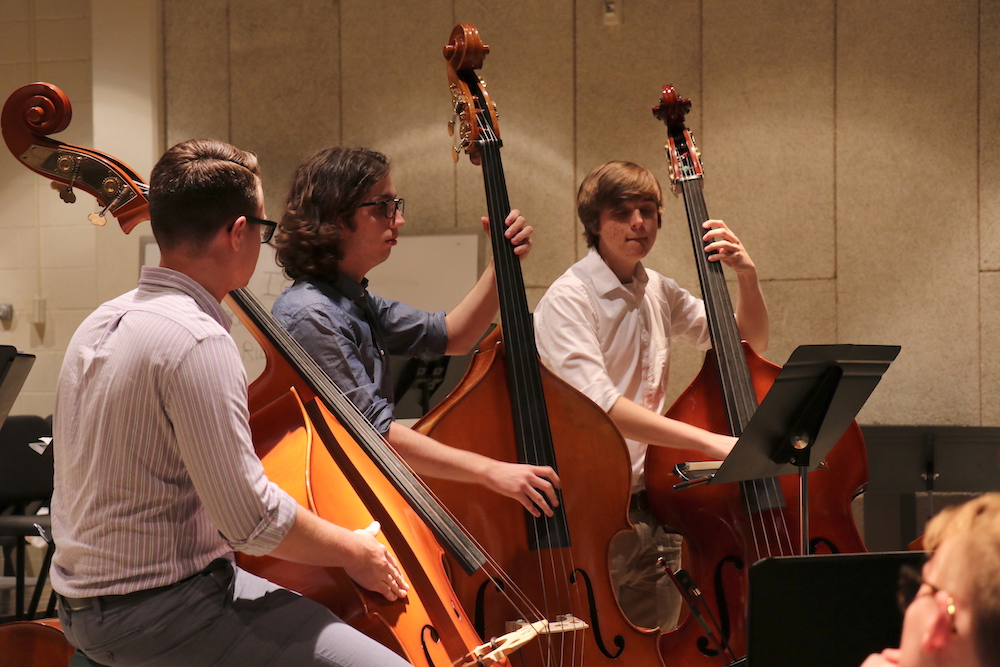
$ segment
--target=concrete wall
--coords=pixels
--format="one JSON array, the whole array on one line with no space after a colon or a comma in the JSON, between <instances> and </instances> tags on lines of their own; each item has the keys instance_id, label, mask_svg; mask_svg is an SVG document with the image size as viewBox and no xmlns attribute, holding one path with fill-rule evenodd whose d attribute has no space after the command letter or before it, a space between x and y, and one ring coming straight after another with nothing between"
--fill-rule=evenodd
<instances>
[{"instance_id":1,"label":"concrete wall","mask_svg":"<svg viewBox=\"0 0 1000 667\"><path fill-rule=\"evenodd\" d=\"M573 204L577 184L590 169L607 159L629 159L648 165L665 183L663 126L649 112L667 82L694 102L689 118L706 165L705 195L711 215L726 219L746 243L760 268L773 322L769 359L781 364L797 345L809 343L900 344L903 350L861 414L862 423L1000 425L1000 317L994 304L1000 299L1000 85L1000 6L975 0L820 1L768 0L752 3L713 0L535 0L313 1L170 0L162 5L163 146L194 136L213 135L257 152L263 162L268 212L277 217L288 178L298 159L311 150L334 143L370 145L393 156L395 185L407 202L405 235L476 233L484 204L480 171L465 158L453 165L446 128L451 107L441 50L456 22L474 23L491 49L481 72L499 109L509 196L536 228L536 247L524 267L531 305L566 267L585 252ZM78 218L56 223L46 184L9 160L0 160L0 278L0 302L14 302L16 320L0 329L0 343L12 343L47 358L33 372L23 410L43 412L72 323L99 300L97 289L56 304L78 273L90 280L112 229L62 248L53 227L80 227ZM82 20L91 4L0 0L0 83L6 91L51 71L25 33L50 36L38 23L60 8L77 6L80 35L67 81L74 104L87 105L87 46L114 39L111 27ZM670 200L659 242L647 263L698 291L681 203ZM54 320L67 310L66 327L35 336L25 318L35 292L46 295ZM286 283L264 253L251 288L268 303ZM683 350L674 368L673 389L679 391L701 361ZM391 260L383 270L404 273L428 269ZM244 352L251 373L261 360L247 341ZM113 287L129 290L134 274Z\"/></svg>"}]
</instances>

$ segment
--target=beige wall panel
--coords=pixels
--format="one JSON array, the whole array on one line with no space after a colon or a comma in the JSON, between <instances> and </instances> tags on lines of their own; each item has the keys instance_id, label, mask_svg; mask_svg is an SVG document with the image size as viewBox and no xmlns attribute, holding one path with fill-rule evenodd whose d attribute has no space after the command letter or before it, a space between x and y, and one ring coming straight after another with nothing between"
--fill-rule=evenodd
<instances>
[{"instance_id":1,"label":"beige wall panel","mask_svg":"<svg viewBox=\"0 0 1000 667\"><path fill-rule=\"evenodd\" d=\"M0 0L0 23L28 20L31 14L31 0Z\"/></svg>"},{"instance_id":2,"label":"beige wall panel","mask_svg":"<svg viewBox=\"0 0 1000 667\"><path fill-rule=\"evenodd\" d=\"M770 341L768 350L760 356L777 365L783 365L791 354L799 345L832 344L837 342L836 280L797 280L765 281L762 286L768 305L770 320ZM731 291L735 292L735 286L731 286Z\"/></svg>"},{"instance_id":3,"label":"beige wall panel","mask_svg":"<svg viewBox=\"0 0 1000 667\"><path fill-rule=\"evenodd\" d=\"M777 280L765 281L762 286L768 305L771 325L769 348L759 356L778 366L782 366L798 345L834 343L836 339L836 285L834 279L824 280ZM670 384L668 391L668 404L672 403L694 378L703 363L703 354L688 346L677 346L672 353ZM735 300L736 286L730 283L730 289Z\"/></svg>"},{"instance_id":4,"label":"beige wall panel","mask_svg":"<svg viewBox=\"0 0 1000 667\"><path fill-rule=\"evenodd\" d=\"M69 129L78 134L84 132L89 135L91 130L89 117L81 117L79 112L90 108L93 97L91 67L90 62L86 60L37 63L34 79L40 81L49 82L59 87L69 98L73 107L73 119ZM63 134L58 138L62 141L67 142L74 141ZM25 80L22 85L30 82ZM86 125L85 131L81 126Z\"/></svg>"},{"instance_id":5,"label":"beige wall panel","mask_svg":"<svg viewBox=\"0 0 1000 667\"><path fill-rule=\"evenodd\" d=\"M47 185L40 181L38 176L21 165L11 154L5 144L0 144L2 159L0 159L0 212L0 229L5 233L15 229L31 230L37 236L37 210L35 192L39 185ZM16 244L7 241L0 250L0 268L24 268L23 263L27 258L16 249ZM36 247L34 257L38 257Z\"/></svg>"},{"instance_id":6,"label":"beige wall panel","mask_svg":"<svg viewBox=\"0 0 1000 667\"><path fill-rule=\"evenodd\" d=\"M969 369L978 369L978 278L975 261L970 261L970 244L977 236L977 59L978 2L971 0L943 4L927 0L889 3L843 2L838 5L837 121L838 311L840 342L901 344L903 351L861 413L866 423L980 424L978 376ZM933 132L943 113L947 116L947 137ZM938 140L947 138L947 150L933 150Z\"/></svg>"},{"instance_id":7,"label":"beige wall panel","mask_svg":"<svg viewBox=\"0 0 1000 667\"><path fill-rule=\"evenodd\" d=\"M601 2L578 0L576 11L576 70L577 166L572 191L573 199L571 217L564 235L567 244L575 243L578 258L587 253L581 226L575 214L575 191L582 179L598 165L610 160L628 160L644 165L656 175L664 189L663 229L645 265L673 278L693 292L700 293L693 264L691 244L682 201L671 195L663 147L667 137L666 127L652 115L651 107L659 102L663 85L673 85L680 95L694 100L687 126L697 133L702 115L701 100L701 4L692 0L666 0L620 3L619 23L606 24Z\"/></svg>"},{"instance_id":8,"label":"beige wall panel","mask_svg":"<svg viewBox=\"0 0 1000 667\"><path fill-rule=\"evenodd\" d=\"M1000 300L1000 273L990 272L980 274L980 339L982 343L982 426L1000 426L1000 346L996 341L1000 340L1000 308L996 308Z\"/></svg>"},{"instance_id":9,"label":"beige wall panel","mask_svg":"<svg viewBox=\"0 0 1000 667\"><path fill-rule=\"evenodd\" d=\"M289 181L295 167L305 155L321 147L338 143L340 139L340 27L338 4L319 0L309 0L275 6L268 3L233 2L230 7L232 142L239 147L256 152L260 156L268 212L273 217L279 217Z\"/></svg>"},{"instance_id":10,"label":"beige wall panel","mask_svg":"<svg viewBox=\"0 0 1000 667\"><path fill-rule=\"evenodd\" d=\"M980 207L980 268L984 270L1000 270L1000 2L981 2L980 6L979 73L979 123L980 145L979 165Z\"/></svg>"},{"instance_id":11,"label":"beige wall panel","mask_svg":"<svg viewBox=\"0 0 1000 667\"><path fill-rule=\"evenodd\" d=\"M521 211L535 230L535 241L531 256L522 266L526 286L545 287L575 260L573 247L563 232L571 227L574 185L573 178L573 2L568 0L541 3L528 0L481 2L455 0L455 23L473 23L491 49L480 72L498 109L500 130L503 141L502 157L510 203ZM458 198L457 213L458 227L464 230L477 228L479 217L486 214L482 168L473 166L464 154L456 168Z\"/></svg>"},{"instance_id":12,"label":"beige wall panel","mask_svg":"<svg viewBox=\"0 0 1000 667\"><path fill-rule=\"evenodd\" d=\"M185 140L198 137L210 137L228 141L230 137L230 61L229 0L170 0L163 3L165 131L165 142L168 147Z\"/></svg>"},{"instance_id":13,"label":"beige wall panel","mask_svg":"<svg viewBox=\"0 0 1000 667\"><path fill-rule=\"evenodd\" d=\"M28 0L34 7L35 14L37 18L71 18L88 17L90 13L90 0Z\"/></svg>"},{"instance_id":14,"label":"beige wall panel","mask_svg":"<svg viewBox=\"0 0 1000 667\"><path fill-rule=\"evenodd\" d=\"M79 205L67 206L49 186L51 182L22 167L3 147L7 157L0 159L0 232L4 239L0 253L0 302L14 304L14 319L0 326L0 344L13 345L36 356L36 362L12 409L12 414L50 414L57 369L71 333L57 325L68 308L91 307L96 283L93 232L85 216L95 207L91 196L78 191ZM91 147L93 135L90 59L90 2L75 0L71 2L0 2L0 98L4 101L14 90L32 81L45 80L62 88L73 104L73 119L68 129L55 137L61 141ZM45 324L32 324L33 300L39 296L45 299Z\"/></svg>"},{"instance_id":15,"label":"beige wall panel","mask_svg":"<svg viewBox=\"0 0 1000 667\"><path fill-rule=\"evenodd\" d=\"M704 105L702 143L707 178L713 183L709 214L727 220L751 251L763 278L832 278L835 263L833 153L834 10L832 1L803 3L796 0L767 0L763 2L739 3L709 0L704 5L704 100L695 101Z\"/></svg>"},{"instance_id":16,"label":"beige wall panel","mask_svg":"<svg viewBox=\"0 0 1000 667\"><path fill-rule=\"evenodd\" d=\"M343 123L343 143L353 146L367 146L386 153L392 161L393 182L400 196L406 198L405 224L401 234L423 234L453 229L455 225L455 199L454 166L449 156L450 140L446 131L451 109L442 51L454 22L451 0L438 0L416 3L400 3L394 0L366 1L342 1Z\"/></svg>"}]
</instances>

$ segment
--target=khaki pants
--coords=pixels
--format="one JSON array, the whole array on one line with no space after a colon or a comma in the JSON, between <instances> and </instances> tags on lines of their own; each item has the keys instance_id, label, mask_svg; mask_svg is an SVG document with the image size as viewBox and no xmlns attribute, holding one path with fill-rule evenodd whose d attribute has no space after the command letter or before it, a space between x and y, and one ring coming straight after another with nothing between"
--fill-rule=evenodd
<instances>
[{"instance_id":1,"label":"khaki pants","mask_svg":"<svg viewBox=\"0 0 1000 667\"><path fill-rule=\"evenodd\" d=\"M617 590L619 604L631 622L639 627L660 628L663 632L672 630L677 626L682 600L679 593L667 574L657 564L657 559L663 556L674 572L680 568L682 538L678 534L668 532L658 524L650 511L645 509L630 509L629 517L635 531L618 536L612 543L610 553L610 565L612 580Z\"/></svg>"}]
</instances>

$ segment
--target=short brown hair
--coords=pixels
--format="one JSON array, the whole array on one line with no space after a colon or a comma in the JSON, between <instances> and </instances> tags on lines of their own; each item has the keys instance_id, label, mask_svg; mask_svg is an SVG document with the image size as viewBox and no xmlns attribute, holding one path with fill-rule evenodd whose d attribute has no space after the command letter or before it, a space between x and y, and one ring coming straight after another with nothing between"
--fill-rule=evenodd
<instances>
[{"instance_id":1,"label":"short brown hair","mask_svg":"<svg viewBox=\"0 0 1000 667\"><path fill-rule=\"evenodd\" d=\"M928 523L925 538L925 546L929 552L937 549L944 540L960 542L960 553L965 562L951 565L966 572L965 578L969 585L962 595L968 595L971 611L974 646L980 662L989 667L1000 667L1000 493L985 493L959 506L946 507Z\"/></svg>"},{"instance_id":2,"label":"short brown hair","mask_svg":"<svg viewBox=\"0 0 1000 667\"><path fill-rule=\"evenodd\" d=\"M159 247L167 250L186 244L194 248L202 248L223 227L238 216L254 214L259 204L260 169L255 155L218 140L210 139L194 139L177 144L166 151L152 170L148 197L152 230Z\"/></svg>"},{"instance_id":3,"label":"short brown hair","mask_svg":"<svg viewBox=\"0 0 1000 667\"><path fill-rule=\"evenodd\" d=\"M296 169L286 201L285 209L275 238L276 258L286 276L294 280L305 275L336 277L339 263L343 258L341 243L344 228L354 229L354 214L372 188L390 173L389 159L383 154L366 148L333 147L321 150L306 158Z\"/></svg>"},{"instance_id":4,"label":"short brown hair","mask_svg":"<svg viewBox=\"0 0 1000 667\"><path fill-rule=\"evenodd\" d=\"M603 164L596 168L585 177L579 188L577 198L577 211L584 228L584 234L588 247L596 248L599 242L600 216L603 210L616 207L629 200L640 199L655 201L658 209L657 225L662 224L662 190L655 176L647 169L635 163L624 161L612 161Z\"/></svg>"}]
</instances>

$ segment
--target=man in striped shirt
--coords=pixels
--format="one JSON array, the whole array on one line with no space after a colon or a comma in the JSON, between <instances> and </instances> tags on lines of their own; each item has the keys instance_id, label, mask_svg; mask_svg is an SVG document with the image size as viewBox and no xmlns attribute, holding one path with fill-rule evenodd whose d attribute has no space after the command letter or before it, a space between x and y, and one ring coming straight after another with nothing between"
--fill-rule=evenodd
<instances>
[{"instance_id":1,"label":"man in striped shirt","mask_svg":"<svg viewBox=\"0 0 1000 667\"><path fill-rule=\"evenodd\" d=\"M404 665L396 654L351 628L322 606L234 566L234 550L315 565L343 567L356 582L393 600L406 595L408 586L390 552L374 538L377 527L353 531L317 518L267 478L252 446L248 415L245 372L220 302L229 291L246 285L255 267L261 243L269 239L275 225L265 220L257 157L221 142L197 139L170 148L152 171L149 199L152 229L162 252L160 267L144 267L137 289L102 305L80 325L69 346L60 372L54 412L55 480L53 531L58 548L52 564L52 583L60 598L60 620L69 640L91 659L106 665Z\"/></svg>"}]
</instances>

